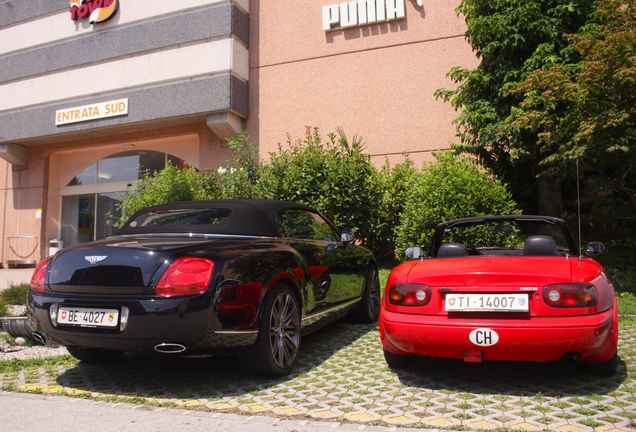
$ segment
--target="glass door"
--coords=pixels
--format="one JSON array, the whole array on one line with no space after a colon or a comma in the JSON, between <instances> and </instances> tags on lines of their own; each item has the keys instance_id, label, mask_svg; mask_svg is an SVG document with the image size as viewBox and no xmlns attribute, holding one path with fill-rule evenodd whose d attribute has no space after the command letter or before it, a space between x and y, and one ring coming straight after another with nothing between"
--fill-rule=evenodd
<instances>
[{"instance_id":1,"label":"glass door","mask_svg":"<svg viewBox=\"0 0 636 432\"><path fill-rule=\"evenodd\" d=\"M135 190L137 181L142 172L154 173L164 168L168 162L180 168L187 166L184 161L170 154L147 150L134 150L115 154L102 159L92 164L76 175L60 193L62 199L61 212L61 230L60 235L65 247L96 240L100 240L112 235L116 230L113 226L114 220L122 216L118 208L118 203L127 191Z\"/></svg>"}]
</instances>

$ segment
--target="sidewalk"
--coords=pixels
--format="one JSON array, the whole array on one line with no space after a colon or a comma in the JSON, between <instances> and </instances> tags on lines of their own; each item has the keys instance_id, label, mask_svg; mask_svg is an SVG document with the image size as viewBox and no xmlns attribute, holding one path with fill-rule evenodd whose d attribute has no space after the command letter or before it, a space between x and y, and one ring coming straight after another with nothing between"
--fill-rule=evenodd
<instances>
[{"instance_id":1,"label":"sidewalk","mask_svg":"<svg viewBox=\"0 0 636 432\"><path fill-rule=\"evenodd\" d=\"M35 268L12 268L10 269L0 269L0 291L8 288L10 283L17 284L24 282L29 283Z\"/></svg>"}]
</instances>

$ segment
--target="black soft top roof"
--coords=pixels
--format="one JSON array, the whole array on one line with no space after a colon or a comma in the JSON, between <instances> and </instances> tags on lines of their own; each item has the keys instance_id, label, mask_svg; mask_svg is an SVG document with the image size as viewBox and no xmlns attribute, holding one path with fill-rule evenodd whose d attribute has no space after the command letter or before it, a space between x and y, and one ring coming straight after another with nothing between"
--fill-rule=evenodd
<instances>
[{"instance_id":1,"label":"black soft top roof","mask_svg":"<svg viewBox=\"0 0 636 432\"><path fill-rule=\"evenodd\" d=\"M281 237L276 220L277 213L282 210L295 209L320 213L310 206L287 201L271 200L243 199L245 200L210 200L177 202L145 208L133 214L128 221L115 235L145 234L156 233L195 233L276 237ZM212 224L142 226L130 226L131 221L144 214L155 212L186 209L227 209L231 211L228 217L220 223Z\"/></svg>"}]
</instances>

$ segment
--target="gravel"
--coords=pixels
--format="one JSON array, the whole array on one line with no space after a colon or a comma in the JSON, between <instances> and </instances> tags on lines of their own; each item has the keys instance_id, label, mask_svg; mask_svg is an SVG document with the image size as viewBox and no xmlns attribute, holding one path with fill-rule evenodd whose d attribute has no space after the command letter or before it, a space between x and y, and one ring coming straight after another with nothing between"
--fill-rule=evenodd
<instances>
[{"instance_id":1,"label":"gravel","mask_svg":"<svg viewBox=\"0 0 636 432\"><path fill-rule=\"evenodd\" d=\"M15 345L13 338L4 332L0 332L0 361L6 361L14 359L23 360L41 358L47 357L60 356L68 354L67 350L63 347L49 347L40 345L30 346L21 346Z\"/></svg>"}]
</instances>

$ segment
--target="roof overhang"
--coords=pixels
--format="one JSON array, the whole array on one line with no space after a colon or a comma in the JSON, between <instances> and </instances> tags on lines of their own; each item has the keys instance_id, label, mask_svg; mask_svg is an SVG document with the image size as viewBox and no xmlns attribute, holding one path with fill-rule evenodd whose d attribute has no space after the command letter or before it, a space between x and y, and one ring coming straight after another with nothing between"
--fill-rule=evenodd
<instances>
[{"instance_id":1,"label":"roof overhang","mask_svg":"<svg viewBox=\"0 0 636 432\"><path fill-rule=\"evenodd\" d=\"M6 143L4 144L0 144L0 158L4 159L15 167L26 167L28 163L28 148L17 144Z\"/></svg>"}]
</instances>

